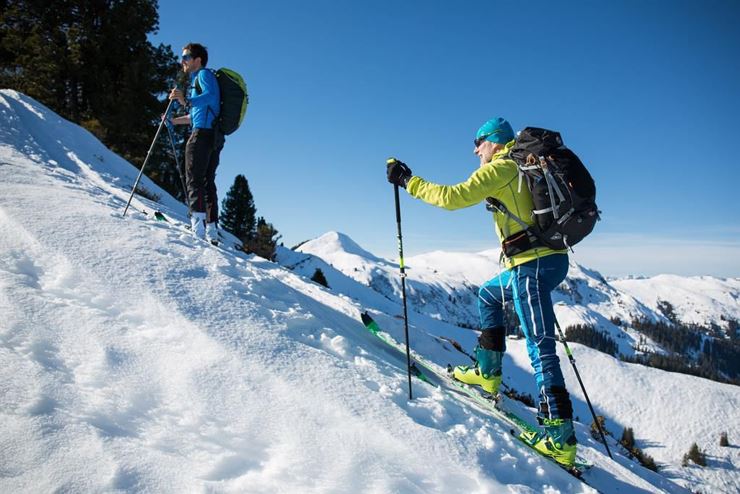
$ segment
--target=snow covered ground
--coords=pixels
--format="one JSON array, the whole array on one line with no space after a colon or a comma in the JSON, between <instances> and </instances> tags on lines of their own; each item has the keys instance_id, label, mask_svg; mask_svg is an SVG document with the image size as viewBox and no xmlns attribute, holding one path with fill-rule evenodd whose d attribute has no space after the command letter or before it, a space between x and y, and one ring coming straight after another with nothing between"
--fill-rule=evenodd
<instances>
[{"instance_id":1,"label":"snow covered ground","mask_svg":"<svg viewBox=\"0 0 740 494\"><path fill-rule=\"evenodd\" d=\"M735 448L719 447L720 433L737 429L738 387L625 363L581 345L571 343L589 394L598 414L606 416L608 429L618 439L626 426L634 430L639 447L659 463L662 474L692 489L713 492L735 492L740 485ZM620 354L631 355L639 334L616 326L609 320L617 318L627 321L644 317L655 320L666 320L648 298L646 303L617 288L598 273L571 261L568 279L554 294L557 315L561 325L590 324L608 333L618 343ZM384 260L378 265L373 255L363 258L342 233L330 232L299 247L303 254L282 250L278 260L309 278L317 267L323 270L332 290L359 297L357 286L348 291L346 277L356 277L358 282L378 286L391 286L393 296L400 297L398 267ZM451 293L462 293L465 285L481 283L497 273L498 250L474 254L437 252L409 258L409 286L431 297L429 288L424 288L426 280L437 276L447 284ZM509 340L505 369L505 381L521 392L536 396L523 340ZM692 304L703 307L705 314L719 321L722 316L740 319L740 308L706 301L710 292L715 300L733 296L723 293L722 287L732 288L733 281L704 277L700 289L711 286L712 290L704 290ZM578 383L561 348L560 355L569 390L578 398L574 404L576 415L590 425L590 413ZM707 453L709 468L681 467L683 456L694 441ZM416 297L410 306L420 312L411 316L412 329L434 329L434 320L428 320L419 313L435 316ZM474 341L466 339L471 333L455 327L432 334L452 336L472 348ZM442 313L442 320L454 320L459 308L453 306L453 310ZM676 277L684 287L683 294L689 293L691 278ZM347 255L344 248L356 253L352 263L342 262ZM433 348L423 348L423 354L433 354ZM682 318L682 307L677 305L676 312ZM357 273L373 273L374 278ZM402 338L400 326L396 338ZM424 342L416 342L417 350Z\"/></svg>"},{"instance_id":2,"label":"snow covered ground","mask_svg":"<svg viewBox=\"0 0 740 494\"><path fill-rule=\"evenodd\" d=\"M185 221L186 209L163 192L160 205L136 198L126 219L120 216L137 171L86 132L21 94L0 90L0 394L0 492L310 492L425 493L654 492L737 492L740 488L736 451L740 428L736 415L740 393L736 387L623 363L577 344L572 346L593 401L615 435L626 425L634 428L638 445L665 467L656 475L617 453L612 462L586 431L591 421L571 372L566 370L575 403L582 454L596 465L584 475L591 488L512 440L505 425L436 388L414 381L415 399L408 401L404 361L385 351L361 325L358 314L366 308L392 337L402 341L403 325L395 293L367 286L323 261L331 291L280 265L193 240L177 221ZM465 358L433 337L446 334L471 349L475 334L429 315L411 314L411 340L416 351L442 366ZM521 391L533 393L523 342L511 339L505 363L506 381ZM680 459L694 440L709 454L709 467L680 467ZM336 248L369 260L374 257L343 240ZM149 214L155 208L168 212L174 223L157 222ZM306 254L281 251L282 258L307 265ZM732 448L719 448L719 432L727 431ZM393 269L392 262L374 258L374 263ZM445 277L435 285L444 291Z\"/></svg>"}]
</instances>

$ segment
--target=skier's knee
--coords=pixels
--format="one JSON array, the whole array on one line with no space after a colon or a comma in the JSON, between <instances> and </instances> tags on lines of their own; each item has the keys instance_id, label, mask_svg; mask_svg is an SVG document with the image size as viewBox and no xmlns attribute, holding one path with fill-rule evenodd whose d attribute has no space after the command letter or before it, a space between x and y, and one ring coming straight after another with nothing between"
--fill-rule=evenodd
<instances>
[{"instance_id":1,"label":"skier's knee","mask_svg":"<svg viewBox=\"0 0 740 494\"><path fill-rule=\"evenodd\" d=\"M479 345L484 349L502 352L505 352L505 340L506 330L504 326L498 326L496 327L483 329L480 337L479 338Z\"/></svg>"}]
</instances>

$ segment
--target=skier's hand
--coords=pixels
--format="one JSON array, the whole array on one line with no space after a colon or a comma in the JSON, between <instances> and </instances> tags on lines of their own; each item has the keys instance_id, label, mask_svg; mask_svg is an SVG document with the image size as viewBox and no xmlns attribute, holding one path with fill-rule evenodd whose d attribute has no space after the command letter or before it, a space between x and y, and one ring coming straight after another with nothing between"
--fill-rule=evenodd
<instances>
[{"instance_id":1,"label":"skier's hand","mask_svg":"<svg viewBox=\"0 0 740 494\"><path fill-rule=\"evenodd\" d=\"M181 104L179 105L185 106L185 98L183 93L180 89L174 88L171 92L169 96L170 101L171 100L176 100Z\"/></svg>"},{"instance_id":2,"label":"skier's hand","mask_svg":"<svg viewBox=\"0 0 740 494\"><path fill-rule=\"evenodd\" d=\"M405 188L409 180L413 175L411 169L406 164L401 161L391 157L387 161L387 177L389 182L395 185Z\"/></svg>"}]
</instances>

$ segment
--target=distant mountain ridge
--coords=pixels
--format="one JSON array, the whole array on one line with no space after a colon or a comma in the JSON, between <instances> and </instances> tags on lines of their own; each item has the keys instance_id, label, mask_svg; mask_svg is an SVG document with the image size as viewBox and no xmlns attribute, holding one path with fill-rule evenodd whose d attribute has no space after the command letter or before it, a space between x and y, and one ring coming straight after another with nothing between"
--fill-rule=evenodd
<instances>
[{"instance_id":1,"label":"distant mountain ridge","mask_svg":"<svg viewBox=\"0 0 740 494\"><path fill-rule=\"evenodd\" d=\"M670 324L678 322L718 329L711 336L727 339L735 338L740 317L740 278L723 279L710 277L687 277L664 275L649 278L608 280L597 271L580 265L571 258L568 277L554 292L552 297L561 327L582 326L590 327L614 341L619 355L633 359L647 352L668 355L668 350L632 326L633 322L640 321L650 324ZM493 249L478 253L434 252L407 258L407 296L410 310L454 325L478 329L477 292L479 285L497 274L499 268L499 250ZM362 248L345 234L330 232L300 245L292 255L282 251L278 258L285 267L292 268L291 263L284 260L291 256L300 274L310 277L318 266L326 273L329 281L342 275L358 282L390 300L398 300L401 296L399 269L395 262L380 258ZM671 307L673 312L667 315L664 307Z\"/></svg>"},{"instance_id":2,"label":"distant mountain ridge","mask_svg":"<svg viewBox=\"0 0 740 494\"><path fill-rule=\"evenodd\" d=\"M659 275L653 277L636 279L630 278L613 280L611 284L618 289L635 297L652 310L660 312L659 302L669 302L674 309L677 317L682 323L706 326L714 325L728 332L733 328L737 329L737 324L740 319L740 278L719 278L708 276L699 276L685 277L673 275Z\"/></svg>"}]
</instances>

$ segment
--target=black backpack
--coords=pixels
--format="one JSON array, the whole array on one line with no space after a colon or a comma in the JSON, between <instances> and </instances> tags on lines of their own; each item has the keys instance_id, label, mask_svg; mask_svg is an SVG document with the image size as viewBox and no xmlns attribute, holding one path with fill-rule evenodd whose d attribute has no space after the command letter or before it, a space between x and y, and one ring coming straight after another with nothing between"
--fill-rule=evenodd
<instances>
[{"instance_id":1,"label":"black backpack","mask_svg":"<svg viewBox=\"0 0 740 494\"><path fill-rule=\"evenodd\" d=\"M246 85L240 74L228 68L221 68L217 70L209 69L216 77L219 86L220 98L220 109L217 121L218 130L224 135L229 135L236 131L244 119L249 101ZM195 82L195 89L197 94L202 94L202 89L196 77Z\"/></svg>"},{"instance_id":2,"label":"black backpack","mask_svg":"<svg viewBox=\"0 0 740 494\"><path fill-rule=\"evenodd\" d=\"M523 179L532 193L534 225L530 226L512 213L499 201L491 197L487 198L489 210L498 210L518 222L524 230L505 239L502 244L505 256L509 257L538 246L544 246L557 250L568 249L590 234L600 217L595 201L596 189L592 177L577 155L565 146L559 133L546 129L527 127L519 133L508 156L518 164L520 184Z\"/></svg>"}]
</instances>

